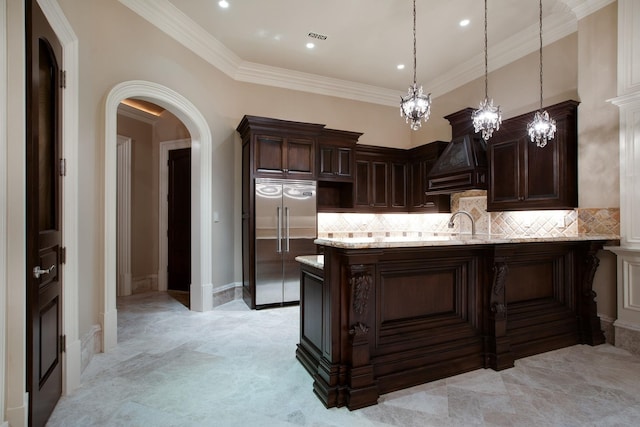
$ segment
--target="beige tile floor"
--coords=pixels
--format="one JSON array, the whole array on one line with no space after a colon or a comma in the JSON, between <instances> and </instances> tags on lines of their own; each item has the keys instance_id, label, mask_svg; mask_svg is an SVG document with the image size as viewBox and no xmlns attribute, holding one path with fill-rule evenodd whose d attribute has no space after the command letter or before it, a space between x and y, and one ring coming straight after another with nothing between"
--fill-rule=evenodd
<instances>
[{"instance_id":1,"label":"beige tile floor","mask_svg":"<svg viewBox=\"0 0 640 427\"><path fill-rule=\"evenodd\" d=\"M609 345L593 347L580 345L518 360L515 367L503 371L479 370L381 396L378 405L354 411L343 408L326 409L312 392L312 378L296 360L294 354L299 332L298 307L251 311L240 301L233 301L207 313L191 312L165 293L148 293L118 299L119 345L113 352L96 355L83 373L81 387L60 400L48 424L52 426L315 426L626 426L640 426L640 358Z\"/></svg>"}]
</instances>

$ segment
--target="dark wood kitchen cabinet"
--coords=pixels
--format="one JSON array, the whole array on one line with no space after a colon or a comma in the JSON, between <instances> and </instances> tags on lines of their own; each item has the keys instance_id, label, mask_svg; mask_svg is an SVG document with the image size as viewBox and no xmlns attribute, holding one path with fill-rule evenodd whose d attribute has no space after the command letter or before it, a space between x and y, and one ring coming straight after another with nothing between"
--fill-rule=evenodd
<instances>
[{"instance_id":1,"label":"dark wood kitchen cabinet","mask_svg":"<svg viewBox=\"0 0 640 427\"><path fill-rule=\"evenodd\" d=\"M428 183L427 176L433 166L436 162L439 156L447 146L448 142L440 141L436 141L409 150L408 177L408 203L409 212L439 213L446 212L450 212L450 195L446 194L427 194L426 191Z\"/></svg>"},{"instance_id":2,"label":"dark wood kitchen cabinet","mask_svg":"<svg viewBox=\"0 0 640 427\"><path fill-rule=\"evenodd\" d=\"M533 118L534 112L515 117L504 121L500 130L495 133L489 141L488 150L489 170L489 182L487 194L487 211L558 209L571 209L577 206L578 199L577 182L577 101L566 101L547 108L550 116L556 120L557 131L555 137L544 147L538 147L530 141L527 131L527 125Z\"/></svg>"},{"instance_id":3,"label":"dark wood kitchen cabinet","mask_svg":"<svg viewBox=\"0 0 640 427\"><path fill-rule=\"evenodd\" d=\"M317 179L315 159L317 139L324 126L320 124L304 123L252 116L244 116L237 129L243 139L243 144L249 144L248 166L255 177L289 178L294 179Z\"/></svg>"},{"instance_id":4,"label":"dark wood kitchen cabinet","mask_svg":"<svg viewBox=\"0 0 640 427\"><path fill-rule=\"evenodd\" d=\"M355 148L358 138L363 134L359 133L335 130L329 129L325 129L319 137L317 155L318 164L317 168L319 180L332 181L353 181L354 157Z\"/></svg>"},{"instance_id":5,"label":"dark wood kitchen cabinet","mask_svg":"<svg viewBox=\"0 0 640 427\"><path fill-rule=\"evenodd\" d=\"M324 129L318 139L317 151L316 155L317 163L318 186L317 201L318 211L325 211L332 212L353 210L353 194L355 148L358 138L362 135L361 133L329 129Z\"/></svg>"},{"instance_id":6,"label":"dark wood kitchen cabinet","mask_svg":"<svg viewBox=\"0 0 640 427\"><path fill-rule=\"evenodd\" d=\"M403 247L373 246L359 249L332 243L324 246L323 270L306 265L301 268L300 337L295 356L312 375L314 393L327 407L346 406L352 410L376 404L382 394L478 369L489 368L499 371L513 367L516 359L578 344L599 345L605 342L597 311L596 294L591 288L599 263L597 252L610 241L595 240L497 243Z\"/></svg>"},{"instance_id":7,"label":"dark wood kitchen cabinet","mask_svg":"<svg viewBox=\"0 0 640 427\"><path fill-rule=\"evenodd\" d=\"M357 211L364 212L369 211L380 212L407 211L407 170L406 153L402 150L388 148L368 146L359 146L356 151L355 162L354 195L354 207Z\"/></svg>"}]
</instances>

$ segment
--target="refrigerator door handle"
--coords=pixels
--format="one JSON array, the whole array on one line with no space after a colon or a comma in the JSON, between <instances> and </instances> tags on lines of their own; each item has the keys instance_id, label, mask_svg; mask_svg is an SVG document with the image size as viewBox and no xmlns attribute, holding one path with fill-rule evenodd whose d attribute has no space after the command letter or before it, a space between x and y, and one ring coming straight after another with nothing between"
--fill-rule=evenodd
<instances>
[{"instance_id":1,"label":"refrigerator door handle","mask_svg":"<svg viewBox=\"0 0 640 427\"><path fill-rule=\"evenodd\" d=\"M286 223L285 228L286 235L285 239L285 252L289 252L290 250L290 241L289 243L290 235L290 211L289 207L285 207L285 219Z\"/></svg>"},{"instance_id":2,"label":"refrigerator door handle","mask_svg":"<svg viewBox=\"0 0 640 427\"><path fill-rule=\"evenodd\" d=\"M277 232L277 253L282 253L282 226L281 221L282 223L281 212L281 207L276 207Z\"/></svg>"}]
</instances>

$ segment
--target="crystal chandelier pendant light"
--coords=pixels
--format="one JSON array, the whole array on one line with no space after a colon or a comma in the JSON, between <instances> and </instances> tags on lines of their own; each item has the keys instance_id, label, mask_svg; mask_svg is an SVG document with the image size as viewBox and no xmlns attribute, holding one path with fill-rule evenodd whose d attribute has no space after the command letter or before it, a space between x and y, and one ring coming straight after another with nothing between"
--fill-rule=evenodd
<instances>
[{"instance_id":1,"label":"crystal chandelier pendant light","mask_svg":"<svg viewBox=\"0 0 640 427\"><path fill-rule=\"evenodd\" d=\"M488 60L487 17L487 0L485 0L484 5L485 9L484 32L485 78L485 98L480 104L478 110L474 110L472 114L472 119L474 127L474 131L477 133L482 131L482 137L486 142L490 139L494 131L499 130L502 119L502 115L500 106L493 106L493 99L488 98Z\"/></svg>"},{"instance_id":2,"label":"crystal chandelier pendant light","mask_svg":"<svg viewBox=\"0 0 640 427\"><path fill-rule=\"evenodd\" d=\"M540 65L540 109L535 113L533 121L527 125L528 134L532 142L535 142L538 147L545 147L548 141L552 140L554 138L556 130L556 121L550 117L547 111L543 111L543 73L542 50L542 0L539 0L539 33L540 47L539 51Z\"/></svg>"},{"instance_id":3,"label":"crystal chandelier pendant light","mask_svg":"<svg viewBox=\"0 0 640 427\"><path fill-rule=\"evenodd\" d=\"M406 123L409 123L412 130L416 130L421 129L422 121L426 122L430 116L431 102L431 94L424 95L422 86L416 83L416 4L415 0L413 0L413 77L413 84L409 87L407 96L401 97L400 110L400 115L405 118Z\"/></svg>"}]
</instances>

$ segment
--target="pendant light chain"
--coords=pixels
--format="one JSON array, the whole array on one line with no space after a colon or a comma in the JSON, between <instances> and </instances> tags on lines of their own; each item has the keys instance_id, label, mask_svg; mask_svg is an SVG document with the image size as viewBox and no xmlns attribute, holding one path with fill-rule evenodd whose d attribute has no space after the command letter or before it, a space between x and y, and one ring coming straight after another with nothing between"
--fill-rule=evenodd
<instances>
[{"instance_id":1,"label":"pendant light chain","mask_svg":"<svg viewBox=\"0 0 640 427\"><path fill-rule=\"evenodd\" d=\"M487 0L484 0L484 40L485 47L484 51L485 69L485 98L488 98L488 47L487 24Z\"/></svg>"},{"instance_id":2,"label":"pendant light chain","mask_svg":"<svg viewBox=\"0 0 640 427\"><path fill-rule=\"evenodd\" d=\"M416 37L416 0L413 0L413 69L414 67L413 74L413 80L414 84L417 83L416 71L417 67L417 63L416 56L417 58Z\"/></svg>"},{"instance_id":3,"label":"pendant light chain","mask_svg":"<svg viewBox=\"0 0 640 427\"><path fill-rule=\"evenodd\" d=\"M543 50L542 31L542 0L539 0L539 38L540 46L539 50L540 72L540 109L542 112L543 106L543 63L542 54Z\"/></svg>"}]
</instances>

